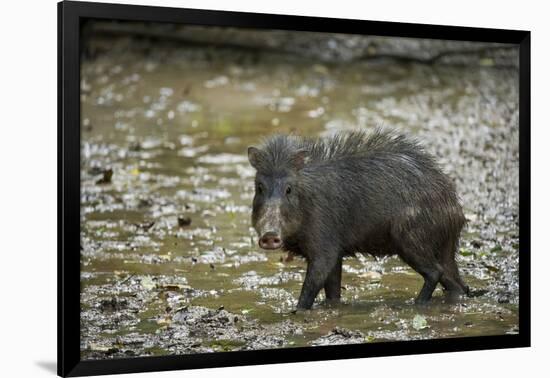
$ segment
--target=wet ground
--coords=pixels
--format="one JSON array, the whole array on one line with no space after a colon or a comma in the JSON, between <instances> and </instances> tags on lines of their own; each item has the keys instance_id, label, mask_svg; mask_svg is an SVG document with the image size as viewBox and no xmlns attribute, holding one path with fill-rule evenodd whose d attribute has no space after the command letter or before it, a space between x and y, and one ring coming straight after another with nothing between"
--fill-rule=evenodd
<instances>
[{"instance_id":1,"label":"wet ground","mask_svg":"<svg viewBox=\"0 0 550 378\"><path fill-rule=\"evenodd\" d=\"M110 41L102 53L83 61L81 76L81 349L83 359L93 359L334 344L517 333L518 329L518 78L515 69L495 67L489 59L473 67L416 64L377 59L346 64L321 64L294 56L170 46L122 39ZM289 261L284 253L260 251L250 220L254 173L246 159L246 147L275 132L322 136L342 129L393 127L418 137L455 181L469 222L461 241L458 262L466 282L476 295L454 304L445 304L439 288L431 306L417 308L412 301L422 284L422 279L396 257L379 260L361 256L344 260L343 305L329 309L320 294L311 312L292 314L305 272L305 262L298 258Z\"/></svg>"}]
</instances>

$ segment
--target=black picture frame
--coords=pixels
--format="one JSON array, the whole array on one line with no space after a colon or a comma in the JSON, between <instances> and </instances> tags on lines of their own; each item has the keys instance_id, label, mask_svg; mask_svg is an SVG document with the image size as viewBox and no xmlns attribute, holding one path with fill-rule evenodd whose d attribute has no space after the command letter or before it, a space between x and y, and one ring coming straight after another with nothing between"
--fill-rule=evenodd
<instances>
[{"instance_id":1,"label":"black picture frame","mask_svg":"<svg viewBox=\"0 0 550 378\"><path fill-rule=\"evenodd\" d=\"M74 376L142 372L214 367L344 359L368 357L523 347L530 347L530 86L530 31L525 31L355 20L190 9L64 1L58 4L58 375L63 376ZM520 73L519 103L520 205L520 228L519 279L520 283L519 334L491 336L363 344L233 352L89 361L80 361L80 258L79 254L80 216L80 100L79 92L80 74L80 22L88 18L158 22L181 23L249 28L314 31L455 40L509 43L519 45Z\"/></svg>"}]
</instances>

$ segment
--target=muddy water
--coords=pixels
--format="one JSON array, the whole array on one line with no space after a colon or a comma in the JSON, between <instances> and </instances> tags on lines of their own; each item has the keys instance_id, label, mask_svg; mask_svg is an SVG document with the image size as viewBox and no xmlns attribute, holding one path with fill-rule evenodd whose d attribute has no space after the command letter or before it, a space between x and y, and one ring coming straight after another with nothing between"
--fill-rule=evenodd
<instances>
[{"instance_id":1,"label":"muddy water","mask_svg":"<svg viewBox=\"0 0 550 378\"><path fill-rule=\"evenodd\" d=\"M83 358L105 358L397 340L503 334L518 332L518 215L517 74L482 61L479 67L433 66L380 61L325 65L288 56L239 54L235 52L153 46L134 48L129 43L111 45L106 52L81 64L81 352ZM431 306L420 308L412 304L423 280L394 256L380 260L361 256L344 260L343 305L328 309L321 294L311 312L292 315L305 273L305 262L298 258L289 261L284 253L260 251L250 220L254 170L247 164L246 147L273 133L294 133L304 135L326 135L341 129L389 126L415 134L439 160L457 184L469 222L462 239L458 261L465 280L477 295L454 304L445 303L439 288Z\"/></svg>"}]
</instances>

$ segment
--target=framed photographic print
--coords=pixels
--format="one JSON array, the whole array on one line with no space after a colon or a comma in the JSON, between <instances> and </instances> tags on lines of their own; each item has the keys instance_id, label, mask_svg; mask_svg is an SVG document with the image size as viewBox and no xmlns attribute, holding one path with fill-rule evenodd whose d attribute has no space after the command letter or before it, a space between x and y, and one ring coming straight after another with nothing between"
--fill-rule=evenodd
<instances>
[{"instance_id":1,"label":"framed photographic print","mask_svg":"<svg viewBox=\"0 0 550 378\"><path fill-rule=\"evenodd\" d=\"M58 4L59 216L58 375L73 376L426 353L530 346L530 33L520 31L92 3L62 2Z\"/></svg>"}]
</instances>

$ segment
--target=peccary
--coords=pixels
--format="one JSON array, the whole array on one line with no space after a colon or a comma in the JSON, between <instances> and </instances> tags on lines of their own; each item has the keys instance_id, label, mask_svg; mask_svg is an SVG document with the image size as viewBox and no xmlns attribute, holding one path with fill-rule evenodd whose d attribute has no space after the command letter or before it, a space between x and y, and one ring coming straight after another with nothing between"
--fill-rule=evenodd
<instances>
[{"instance_id":1,"label":"peccary","mask_svg":"<svg viewBox=\"0 0 550 378\"><path fill-rule=\"evenodd\" d=\"M298 303L298 309L310 309L321 288L325 290L327 303L338 303L341 295L342 258L357 253L366 253L376 256L396 254L424 278L424 284L416 299L417 303L428 303L438 282L453 299L469 290L461 279L455 259L460 233L466 221L452 181L442 171L434 159L416 140L396 132L378 129L370 133L363 131L343 132L330 137L317 139L293 136L278 135L267 138L260 148L248 147L248 160L256 170L252 223L259 236L259 246L266 250L283 249L304 257L307 262L307 270Z\"/></svg>"}]
</instances>

